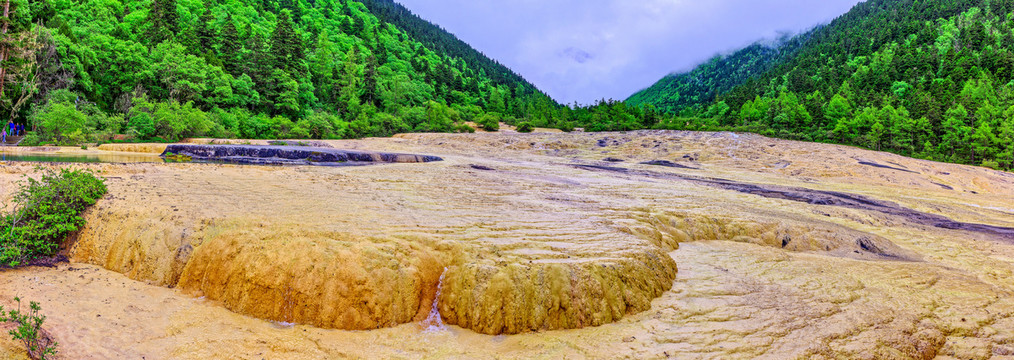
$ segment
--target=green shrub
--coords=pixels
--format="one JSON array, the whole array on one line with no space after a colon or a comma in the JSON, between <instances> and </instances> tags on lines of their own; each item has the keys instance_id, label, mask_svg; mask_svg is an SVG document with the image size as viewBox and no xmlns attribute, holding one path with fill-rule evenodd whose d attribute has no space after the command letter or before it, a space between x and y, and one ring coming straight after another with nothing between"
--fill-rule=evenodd
<instances>
[{"instance_id":1,"label":"green shrub","mask_svg":"<svg viewBox=\"0 0 1014 360\"><path fill-rule=\"evenodd\" d=\"M63 169L57 170L44 170L40 179L27 178L19 184L19 188L13 196L13 210L0 216L0 267L10 267L20 265L26 261L40 257L54 255L60 245L69 233L77 231L85 222L80 215L86 208L92 205L107 192L104 181L88 171Z\"/></svg>"},{"instance_id":2,"label":"green shrub","mask_svg":"<svg viewBox=\"0 0 1014 360\"><path fill-rule=\"evenodd\" d=\"M477 120L477 123L484 131L493 132L499 131L500 125L500 115L496 113L487 113Z\"/></svg>"},{"instance_id":3,"label":"green shrub","mask_svg":"<svg viewBox=\"0 0 1014 360\"><path fill-rule=\"evenodd\" d=\"M38 146L42 144L42 138L35 132L26 132L24 137L18 146Z\"/></svg>"},{"instance_id":4,"label":"green shrub","mask_svg":"<svg viewBox=\"0 0 1014 360\"><path fill-rule=\"evenodd\" d=\"M461 123L463 124L455 124L453 128L454 132L461 133L473 133L475 132L475 128L466 124Z\"/></svg>"},{"instance_id":5,"label":"green shrub","mask_svg":"<svg viewBox=\"0 0 1014 360\"><path fill-rule=\"evenodd\" d=\"M52 102L48 103L33 114L32 119L33 123L38 125L38 137L53 141L59 145L76 145L86 140L88 131L86 127L88 118L86 114L77 109L74 102Z\"/></svg>"},{"instance_id":6,"label":"green shrub","mask_svg":"<svg viewBox=\"0 0 1014 360\"><path fill-rule=\"evenodd\" d=\"M562 121L558 123L557 128L562 131L567 132L571 132L575 130L575 123L570 121Z\"/></svg>"},{"instance_id":7,"label":"green shrub","mask_svg":"<svg viewBox=\"0 0 1014 360\"><path fill-rule=\"evenodd\" d=\"M523 122L519 124L518 123L516 130L517 132L524 133L531 133L534 129L534 127L532 123L528 122Z\"/></svg>"},{"instance_id":8,"label":"green shrub","mask_svg":"<svg viewBox=\"0 0 1014 360\"><path fill-rule=\"evenodd\" d=\"M21 313L21 299L15 296L14 300L18 303L18 308L5 313L3 307L0 305L0 323L7 322L15 323L16 328L8 332L14 341L21 341L24 345L30 357L34 359L45 359L49 355L55 355L57 343L52 341L42 331L42 325L46 317L39 314L41 308L37 302L31 302L27 313Z\"/></svg>"}]
</instances>

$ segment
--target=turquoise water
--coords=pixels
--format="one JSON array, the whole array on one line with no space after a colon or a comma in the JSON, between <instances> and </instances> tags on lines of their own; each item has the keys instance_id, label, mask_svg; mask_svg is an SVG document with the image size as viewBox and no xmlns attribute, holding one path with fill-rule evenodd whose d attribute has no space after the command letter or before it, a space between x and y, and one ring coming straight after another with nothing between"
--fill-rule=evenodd
<instances>
[{"instance_id":1,"label":"turquoise water","mask_svg":"<svg viewBox=\"0 0 1014 360\"><path fill-rule=\"evenodd\" d=\"M49 162L72 163L120 163L157 162L165 162L162 158L152 155L135 155L113 154L64 154L54 153L50 154L42 153L8 153L0 152L0 161L31 162Z\"/></svg>"}]
</instances>

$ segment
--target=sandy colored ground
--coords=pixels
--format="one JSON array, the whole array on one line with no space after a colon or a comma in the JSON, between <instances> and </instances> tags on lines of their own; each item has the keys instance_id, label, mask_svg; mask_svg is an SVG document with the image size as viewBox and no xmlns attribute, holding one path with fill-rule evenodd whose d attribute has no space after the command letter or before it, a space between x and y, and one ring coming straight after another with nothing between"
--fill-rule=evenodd
<instances>
[{"instance_id":1,"label":"sandy colored ground","mask_svg":"<svg viewBox=\"0 0 1014 360\"><path fill-rule=\"evenodd\" d=\"M937 228L880 212L805 203L716 188L676 177L716 178L765 186L786 186L856 194L964 222L1014 228L1014 175L986 169L928 162L845 147L782 141L740 134L643 132L625 133L418 135L330 143L341 148L414 153L445 157L446 162L345 168L240 166L199 164L85 164L108 178L110 193L86 215L89 224L69 245L72 263L53 268L27 268L0 273L0 304L10 305L13 295L40 301L64 358L751 358L948 358L981 359L1014 355L1014 239L993 234ZM31 164L0 164L0 189L4 195ZM437 306L448 327L429 332L425 326L442 273L444 277ZM667 160L696 170L637 164L648 160ZM17 354L16 344L0 341L0 358ZM574 165L606 166L635 172L600 171Z\"/></svg>"}]
</instances>

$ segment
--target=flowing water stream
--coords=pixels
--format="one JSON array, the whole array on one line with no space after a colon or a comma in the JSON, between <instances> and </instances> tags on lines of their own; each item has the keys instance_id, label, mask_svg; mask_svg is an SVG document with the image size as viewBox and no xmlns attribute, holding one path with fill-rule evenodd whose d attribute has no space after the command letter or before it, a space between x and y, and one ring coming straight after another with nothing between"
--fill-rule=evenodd
<instances>
[{"instance_id":1,"label":"flowing water stream","mask_svg":"<svg viewBox=\"0 0 1014 360\"><path fill-rule=\"evenodd\" d=\"M442 320L442 316L439 311L438 305L441 294L443 282L446 274L447 268L445 267L439 279L437 289L429 315L422 323L425 327L424 332L438 332L448 330Z\"/></svg>"}]
</instances>

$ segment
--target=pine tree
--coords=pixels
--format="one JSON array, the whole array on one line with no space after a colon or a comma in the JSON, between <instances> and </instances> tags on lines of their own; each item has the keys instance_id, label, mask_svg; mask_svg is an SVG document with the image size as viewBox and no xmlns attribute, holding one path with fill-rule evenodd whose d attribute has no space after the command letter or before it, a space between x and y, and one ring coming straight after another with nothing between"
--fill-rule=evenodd
<instances>
[{"instance_id":1,"label":"pine tree","mask_svg":"<svg viewBox=\"0 0 1014 360\"><path fill-rule=\"evenodd\" d=\"M206 10L202 15L197 22L196 27L196 39L199 52L204 53L214 50L214 45L217 41L217 37L216 34L209 24L210 22L215 21L210 10Z\"/></svg>"},{"instance_id":2,"label":"pine tree","mask_svg":"<svg viewBox=\"0 0 1014 360\"><path fill-rule=\"evenodd\" d=\"M297 22L301 21L302 15L301 9L298 5L297 0L280 0L278 4L279 8L278 11L285 10L289 10L293 19Z\"/></svg>"},{"instance_id":3,"label":"pine tree","mask_svg":"<svg viewBox=\"0 0 1014 360\"><path fill-rule=\"evenodd\" d=\"M945 120L942 125L944 134L941 139L940 148L940 152L948 153L951 159L958 159L968 145L966 140L972 131L971 127L967 125L968 111L960 104L946 111Z\"/></svg>"},{"instance_id":4,"label":"pine tree","mask_svg":"<svg viewBox=\"0 0 1014 360\"><path fill-rule=\"evenodd\" d=\"M271 44L271 52L274 57L272 64L273 68L285 69L291 71L297 71L300 63L303 59L302 41L295 32L289 10L283 10L279 15L278 22L272 35Z\"/></svg>"},{"instance_id":5,"label":"pine tree","mask_svg":"<svg viewBox=\"0 0 1014 360\"><path fill-rule=\"evenodd\" d=\"M379 102L380 98L377 86L377 64L376 57L371 55L367 58L363 76L363 93L360 97L361 103L372 104L375 106L379 106Z\"/></svg>"},{"instance_id":6,"label":"pine tree","mask_svg":"<svg viewBox=\"0 0 1014 360\"><path fill-rule=\"evenodd\" d=\"M177 12L176 0L152 0L148 15L148 22L150 25L148 32L148 38L154 43L156 43L172 39L179 31L179 16Z\"/></svg>"},{"instance_id":7,"label":"pine tree","mask_svg":"<svg viewBox=\"0 0 1014 360\"><path fill-rule=\"evenodd\" d=\"M347 53L341 76L338 106L342 113L346 119L354 119L358 114L360 106L360 70L358 64L359 53L358 48L354 48Z\"/></svg>"},{"instance_id":8,"label":"pine tree","mask_svg":"<svg viewBox=\"0 0 1014 360\"><path fill-rule=\"evenodd\" d=\"M244 65L243 72L249 75L258 86L263 86L268 79L267 78L271 71L271 62L268 55L264 39L259 33L254 32L248 24L247 33L251 35L247 39L245 47L246 53L243 57Z\"/></svg>"},{"instance_id":9,"label":"pine tree","mask_svg":"<svg viewBox=\"0 0 1014 360\"><path fill-rule=\"evenodd\" d=\"M221 34L221 43L220 52L222 60L226 70L237 77L240 67L241 69L239 57L241 46L238 32L230 13L226 18Z\"/></svg>"}]
</instances>

